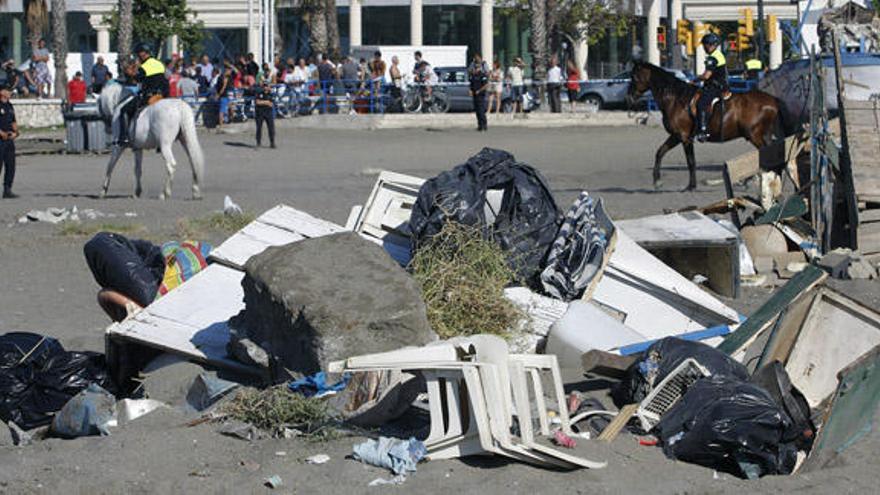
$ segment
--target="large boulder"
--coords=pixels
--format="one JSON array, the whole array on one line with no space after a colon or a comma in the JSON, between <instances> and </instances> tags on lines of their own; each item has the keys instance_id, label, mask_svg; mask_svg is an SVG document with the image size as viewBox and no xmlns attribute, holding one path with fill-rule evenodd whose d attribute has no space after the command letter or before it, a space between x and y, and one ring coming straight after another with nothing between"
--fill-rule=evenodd
<instances>
[{"instance_id":1,"label":"large boulder","mask_svg":"<svg viewBox=\"0 0 880 495\"><path fill-rule=\"evenodd\" d=\"M437 338L429 326L419 286L382 248L352 233L341 233L270 248L250 259L245 266L246 275L242 282L246 308L229 321L232 334L228 351L240 361L265 367L274 381L286 380L294 373L311 374L326 368L328 362L356 355L394 350L402 347L423 345Z\"/></svg>"}]
</instances>

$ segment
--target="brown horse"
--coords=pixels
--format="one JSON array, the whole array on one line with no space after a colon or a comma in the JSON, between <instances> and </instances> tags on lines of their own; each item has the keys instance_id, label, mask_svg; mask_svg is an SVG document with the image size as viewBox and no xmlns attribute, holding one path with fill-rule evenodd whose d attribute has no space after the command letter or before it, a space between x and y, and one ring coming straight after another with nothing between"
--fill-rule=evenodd
<instances>
[{"instance_id":1,"label":"brown horse","mask_svg":"<svg viewBox=\"0 0 880 495\"><path fill-rule=\"evenodd\" d=\"M686 190L694 190L696 186L696 166L692 139L696 132L696 122L691 110L691 105L698 88L677 78L673 73L652 64L636 61L632 70L632 78L627 97L630 102L636 101L643 93L650 90L662 114L664 127L670 135L657 151L653 171L654 188L658 188L663 184L660 180L660 169L663 156L677 145L683 144L689 172L689 182ZM710 142L723 142L743 137L759 149L783 137L781 103L771 95L756 90L742 94L734 94L722 103L715 103L709 122Z\"/></svg>"}]
</instances>

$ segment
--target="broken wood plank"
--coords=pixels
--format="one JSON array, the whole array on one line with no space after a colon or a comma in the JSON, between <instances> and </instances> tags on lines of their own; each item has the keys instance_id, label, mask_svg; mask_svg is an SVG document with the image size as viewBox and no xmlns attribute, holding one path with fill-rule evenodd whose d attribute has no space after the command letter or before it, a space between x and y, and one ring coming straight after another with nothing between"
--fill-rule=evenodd
<instances>
[{"instance_id":1,"label":"broken wood plank","mask_svg":"<svg viewBox=\"0 0 880 495\"><path fill-rule=\"evenodd\" d=\"M611 442L616 438L636 412L640 404L636 403L623 406L615 417L601 433L598 439L607 442Z\"/></svg>"},{"instance_id":2,"label":"broken wood plank","mask_svg":"<svg viewBox=\"0 0 880 495\"><path fill-rule=\"evenodd\" d=\"M600 350L593 349L583 354L581 358L583 372L595 374L614 379L620 379L624 377L626 369L639 358L635 355L629 356L624 356Z\"/></svg>"}]
</instances>

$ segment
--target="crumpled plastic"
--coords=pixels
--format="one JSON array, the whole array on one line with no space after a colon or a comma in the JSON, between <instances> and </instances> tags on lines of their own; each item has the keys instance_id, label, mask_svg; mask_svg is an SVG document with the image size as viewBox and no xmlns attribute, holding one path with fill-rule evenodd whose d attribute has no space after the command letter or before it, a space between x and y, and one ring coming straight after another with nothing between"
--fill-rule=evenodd
<instances>
[{"instance_id":1,"label":"crumpled plastic","mask_svg":"<svg viewBox=\"0 0 880 495\"><path fill-rule=\"evenodd\" d=\"M313 375L307 376L297 380L291 381L288 385L289 390L307 397L313 397L318 398L334 394L344 389L347 385L352 376L348 373L345 373L340 380L332 384L327 384L327 376L325 372L321 371Z\"/></svg>"},{"instance_id":2,"label":"crumpled plastic","mask_svg":"<svg viewBox=\"0 0 880 495\"><path fill-rule=\"evenodd\" d=\"M381 437L377 440L370 439L353 447L353 455L356 460L375 466L389 469L396 475L404 474L408 472L416 472L417 464L427 455L427 450L423 442L412 437L407 440L387 437Z\"/></svg>"},{"instance_id":3,"label":"crumpled plastic","mask_svg":"<svg viewBox=\"0 0 880 495\"><path fill-rule=\"evenodd\" d=\"M116 402L114 396L98 385L93 383L70 400L53 419L50 430L53 435L65 438L74 438L84 436L98 435L105 436L110 435L109 426L116 426Z\"/></svg>"},{"instance_id":4,"label":"crumpled plastic","mask_svg":"<svg viewBox=\"0 0 880 495\"><path fill-rule=\"evenodd\" d=\"M33 333L23 332L11 332L0 336L0 418L5 422L12 421L25 431L52 423L52 414L61 409L70 399L92 383L97 383L106 389L112 390L112 383L107 373L104 356L96 353L66 351L56 339Z\"/></svg>"}]
</instances>

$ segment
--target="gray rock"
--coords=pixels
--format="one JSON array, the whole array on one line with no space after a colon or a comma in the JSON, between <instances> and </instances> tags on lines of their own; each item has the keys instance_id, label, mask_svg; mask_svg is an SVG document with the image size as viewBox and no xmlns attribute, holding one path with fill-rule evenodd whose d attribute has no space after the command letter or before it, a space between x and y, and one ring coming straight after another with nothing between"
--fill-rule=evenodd
<instances>
[{"instance_id":1,"label":"gray rock","mask_svg":"<svg viewBox=\"0 0 880 495\"><path fill-rule=\"evenodd\" d=\"M245 266L246 275L242 282L246 308L230 320L231 340L228 349L231 355L244 357L251 365L259 361L245 339L265 350L269 357L269 373L275 381L284 381L295 373L311 374L326 368L328 362L356 355L394 350L402 347L423 345L437 338L429 326L419 286L382 248L352 233L341 233L270 248L250 259Z\"/></svg>"},{"instance_id":2,"label":"gray rock","mask_svg":"<svg viewBox=\"0 0 880 495\"><path fill-rule=\"evenodd\" d=\"M867 280L877 278L877 270L866 260L860 258L852 261L847 271L848 278L853 279L865 279Z\"/></svg>"}]
</instances>

